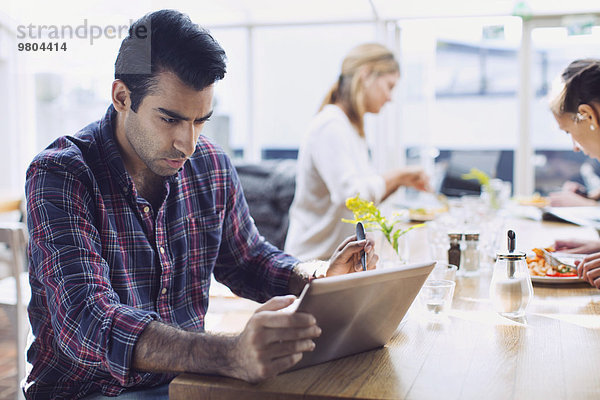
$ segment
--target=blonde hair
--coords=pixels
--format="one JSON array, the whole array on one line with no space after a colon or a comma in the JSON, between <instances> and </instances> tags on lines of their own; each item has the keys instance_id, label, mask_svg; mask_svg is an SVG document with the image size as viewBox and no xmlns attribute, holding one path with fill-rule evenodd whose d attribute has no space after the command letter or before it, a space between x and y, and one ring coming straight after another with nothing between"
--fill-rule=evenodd
<instances>
[{"instance_id":1,"label":"blonde hair","mask_svg":"<svg viewBox=\"0 0 600 400\"><path fill-rule=\"evenodd\" d=\"M389 73L400 73L399 65L392 52L383 45L375 43L368 43L354 47L347 55L343 61L342 66L341 73L336 83L334 83L325 97L319 110L322 110L324 106L330 104L341 103L345 112L351 123L355 128L361 137L365 137L364 128L364 120L365 108L364 101L363 74L358 73L366 68L369 74L383 75Z\"/></svg>"}]
</instances>

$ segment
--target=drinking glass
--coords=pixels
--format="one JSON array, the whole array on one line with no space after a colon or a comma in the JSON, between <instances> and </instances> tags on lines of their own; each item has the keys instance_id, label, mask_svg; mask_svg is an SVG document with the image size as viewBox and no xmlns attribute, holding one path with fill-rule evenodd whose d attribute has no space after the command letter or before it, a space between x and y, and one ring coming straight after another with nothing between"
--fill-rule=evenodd
<instances>
[{"instance_id":1,"label":"drinking glass","mask_svg":"<svg viewBox=\"0 0 600 400\"><path fill-rule=\"evenodd\" d=\"M420 291L419 298L422 305L428 315L436 317L445 315L451 307L452 300L455 288L455 282L450 280L427 279Z\"/></svg>"},{"instance_id":2,"label":"drinking glass","mask_svg":"<svg viewBox=\"0 0 600 400\"><path fill-rule=\"evenodd\" d=\"M448 229L447 225L441 217L439 220L431 221L427 222L426 225L429 253L432 260L447 261L447 254L449 246L449 242L447 233Z\"/></svg>"},{"instance_id":3,"label":"drinking glass","mask_svg":"<svg viewBox=\"0 0 600 400\"><path fill-rule=\"evenodd\" d=\"M444 261L437 261L434 268L429 275L428 279L435 280L446 280L455 281L456 275L458 268L457 266Z\"/></svg>"}]
</instances>

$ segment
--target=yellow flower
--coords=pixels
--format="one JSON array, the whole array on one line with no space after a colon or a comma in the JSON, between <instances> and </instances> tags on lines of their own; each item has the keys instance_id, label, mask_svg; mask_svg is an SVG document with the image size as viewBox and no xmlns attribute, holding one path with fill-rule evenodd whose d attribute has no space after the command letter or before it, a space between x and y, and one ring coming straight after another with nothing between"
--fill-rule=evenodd
<instances>
[{"instance_id":1,"label":"yellow flower","mask_svg":"<svg viewBox=\"0 0 600 400\"><path fill-rule=\"evenodd\" d=\"M399 237L411 230L417 228L424 226L424 224L415 225L405 229L402 229L396 226L401 220L400 215L396 213L393 215L391 220L388 220L373 203L362 199L357 195L346 200L346 206L354 215L354 220L342 219L343 222L355 224L360 221L365 225L365 228L377 229L381 231L387 240L392 246L397 254L398 251L398 243Z\"/></svg>"},{"instance_id":2,"label":"yellow flower","mask_svg":"<svg viewBox=\"0 0 600 400\"><path fill-rule=\"evenodd\" d=\"M461 176L464 179L476 179L481 186L482 186L484 191L488 193L490 201L490 204L493 209L498 209L499 205L497 200L495 191L492 188L490 181L490 177L484 172L476 168L471 168L470 172Z\"/></svg>"},{"instance_id":3,"label":"yellow flower","mask_svg":"<svg viewBox=\"0 0 600 400\"><path fill-rule=\"evenodd\" d=\"M470 172L462 175L462 178L465 179L469 180L470 179L474 179L478 181L480 185L484 186L485 187L490 185L490 177L484 172L476 168L471 168Z\"/></svg>"}]
</instances>

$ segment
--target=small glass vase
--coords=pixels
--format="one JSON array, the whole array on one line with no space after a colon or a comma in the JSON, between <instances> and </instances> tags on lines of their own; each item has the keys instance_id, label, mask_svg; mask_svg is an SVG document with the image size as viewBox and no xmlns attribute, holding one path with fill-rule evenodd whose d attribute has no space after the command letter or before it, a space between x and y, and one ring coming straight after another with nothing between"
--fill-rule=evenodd
<instances>
[{"instance_id":1,"label":"small glass vase","mask_svg":"<svg viewBox=\"0 0 600 400\"><path fill-rule=\"evenodd\" d=\"M490 211L495 212L504 209L510 198L511 193L512 189L510 182L503 181L499 179L491 179L489 186L486 190L482 190L481 197Z\"/></svg>"},{"instance_id":2,"label":"small glass vase","mask_svg":"<svg viewBox=\"0 0 600 400\"><path fill-rule=\"evenodd\" d=\"M398 252L395 251L392 245L380 231L371 232L375 241L375 252L379 257L377 268L384 268L399 265L407 264L409 259L409 251L408 238L407 234L401 235L398 240Z\"/></svg>"}]
</instances>

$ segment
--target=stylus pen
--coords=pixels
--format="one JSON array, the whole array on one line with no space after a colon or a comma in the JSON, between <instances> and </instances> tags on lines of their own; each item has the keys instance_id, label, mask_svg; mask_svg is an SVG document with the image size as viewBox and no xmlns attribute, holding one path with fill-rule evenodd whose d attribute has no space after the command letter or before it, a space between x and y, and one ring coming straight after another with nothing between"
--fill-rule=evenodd
<instances>
[{"instance_id":1,"label":"stylus pen","mask_svg":"<svg viewBox=\"0 0 600 400\"><path fill-rule=\"evenodd\" d=\"M360 221L356 225L356 232L357 240L364 240L365 238L365 234L363 225ZM362 250L360 254L361 259L361 263L363 271L367 271L366 260L366 255L364 250Z\"/></svg>"}]
</instances>

